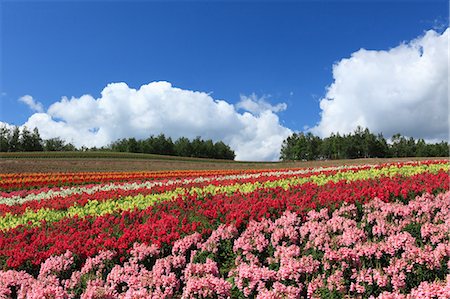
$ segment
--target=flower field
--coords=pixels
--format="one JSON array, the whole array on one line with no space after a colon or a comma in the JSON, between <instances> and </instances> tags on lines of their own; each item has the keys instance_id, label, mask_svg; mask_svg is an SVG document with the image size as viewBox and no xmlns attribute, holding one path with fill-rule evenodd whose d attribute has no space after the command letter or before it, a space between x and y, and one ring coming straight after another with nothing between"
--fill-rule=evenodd
<instances>
[{"instance_id":1,"label":"flower field","mask_svg":"<svg viewBox=\"0 0 450 299\"><path fill-rule=\"evenodd\" d=\"M98 173L54 173L0 174L0 298L450 298L450 213L449 164L447 160L373 165L299 169Z\"/></svg>"}]
</instances>

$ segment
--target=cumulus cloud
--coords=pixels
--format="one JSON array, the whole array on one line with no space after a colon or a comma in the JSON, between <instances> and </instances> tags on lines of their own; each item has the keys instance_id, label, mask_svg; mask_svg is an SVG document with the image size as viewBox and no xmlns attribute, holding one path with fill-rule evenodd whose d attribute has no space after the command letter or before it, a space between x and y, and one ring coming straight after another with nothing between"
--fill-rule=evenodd
<instances>
[{"instance_id":1,"label":"cumulus cloud","mask_svg":"<svg viewBox=\"0 0 450 299\"><path fill-rule=\"evenodd\" d=\"M153 82L136 89L130 88L124 83L112 83L105 87L98 98L88 95L69 98L65 97L49 106L48 111L33 114L24 125L38 128L43 138L61 137L77 146L102 146L118 139L128 137L145 138L162 133L175 139L184 136L190 138L200 136L205 139L222 140L235 150L237 160L278 160L282 141L293 132L289 129L282 126L275 112L281 111L285 106L273 106L253 95L247 98L243 98L245 103L255 102L256 106L250 106L242 113L238 112L238 107L222 100L213 99L208 93L175 88L169 82Z\"/></svg>"},{"instance_id":2,"label":"cumulus cloud","mask_svg":"<svg viewBox=\"0 0 450 299\"><path fill-rule=\"evenodd\" d=\"M441 34L431 30L422 36L391 49L378 51L362 49L352 54L350 58L342 59L333 66L333 73L334 81L328 89L324 98L320 100L321 120L311 131L316 134L326 136L333 132L347 133L353 131L358 125L366 127L375 132L381 132L388 137L398 132L404 135L429 140L447 140L449 124L448 95L449 42L450 28Z\"/></svg>"},{"instance_id":3,"label":"cumulus cloud","mask_svg":"<svg viewBox=\"0 0 450 299\"><path fill-rule=\"evenodd\" d=\"M25 95L20 98L19 97L19 101L27 105L32 111L39 112L43 112L44 110L42 103L39 102L34 100L32 96L28 95Z\"/></svg>"},{"instance_id":4,"label":"cumulus cloud","mask_svg":"<svg viewBox=\"0 0 450 299\"><path fill-rule=\"evenodd\" d=\"M287 103L279 103L274 106L267 102L266 95L260 98L256 97L258 96L254 93L249 96L241 95L240 98L240 102L236 103L236 108L244 110L250 112L254 114L260 114L266 111L271 111L276 113L283 111L287 109Z\"/></svg>"}]
</instances>

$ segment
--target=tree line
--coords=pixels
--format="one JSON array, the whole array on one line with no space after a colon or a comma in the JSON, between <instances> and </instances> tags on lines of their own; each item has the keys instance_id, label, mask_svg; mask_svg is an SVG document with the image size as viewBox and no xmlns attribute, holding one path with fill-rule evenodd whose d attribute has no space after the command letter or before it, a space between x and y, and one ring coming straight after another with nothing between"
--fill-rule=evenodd
<instances>
[{"instance_id":1,"label":"tree line","mask_svg":"<svg viewBox=\"0 0 450 299\"><path fill-rule=\"evenodd\" d=\"M235 154L231 148L222 141L214 142L210 139L204 140L198 137L192 140L185 137L180 137L174 143L170 137L166 137L163 133L157 136L150 136L150 138L138 140L134 138L121 139L112 143L110 147L112 151L121 152L144 153L167 155L187 157L208 158L234 160Z\"/></svg>"},{"instance_id":2,"label":"tree line","mask_svg":"<svg viewBox=\"0 0 450 299\"><path fill-rule=\"evenodd\" d=\"M427 143L422 139L415 140L413 137L408 138L399 134L393 135L389 144L381 133L376 135L372 133L366 128L357 127L357 129L352 133L341 135L337 133L323 139L310 133L295 133L283 141L280 156L280 160L312 160L335 159L376 158L399 157L449 157L449 143L444 141L435 144Z\"/></svg>"},{"instance_id":3,"label":"tree line","mask_svg":"<svg viewBox=\"0 0 450 299\"><path fill-rule=\"evenodd\" d=\"M4 126L0 126L0 152L12 152L55 151L107 151L120 152L143 153L190 157L207 158L234 160L235 154L233 150L227 145L221 141L215 143L211 140L204 140L199 137L192 140L182 137L173 142L171 138L162 134L139 140L132 138L120 139L106 146L100 148L94 147L90 148L84 147L78 148L60 138L54 138L43 140L37 128L34 128L31 132L26 126L21 129L16 126L12 128Z\"/></svg>"},{"instance_id":4,"label":"tree line","mask_svg":"<svg viewBox=\"0 0 450 299\"><path fill-rule=\"evenodd\" d=\"M20 152L27 151L31 152L40 151L76 151L77 149L73 144L67 143L60 138L53 138L45 140L42 139L37 128L34 128L31 132L27 127L23 127L21 131L17 126L10 129L5 126L0 126L0 152Z\"/></svg>"}]
</instances>

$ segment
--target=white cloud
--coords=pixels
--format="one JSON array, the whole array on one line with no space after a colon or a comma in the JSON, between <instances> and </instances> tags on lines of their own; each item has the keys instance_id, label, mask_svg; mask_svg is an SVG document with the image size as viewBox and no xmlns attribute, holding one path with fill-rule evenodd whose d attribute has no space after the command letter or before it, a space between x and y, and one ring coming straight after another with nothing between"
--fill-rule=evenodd
<instances>
[{"instance_id":1,"label":"white cloud","mask_svg":"<svg viewBox=\"0 0 450 299\"><path fill-rule=\"evenodd\" d=\"M27 105L32 111L37 112L43 112L44 109L42 103L39 102L34 100L32 96L28 95L25 95L20 98L19 97L19 101Z\"/></svg>"},{"instance_id":2,"label":"white cloud","mask_svg":"<svg viewBox=\"0 0 450 299\"><path fill-rule=\"evenodd\" d=\"M193 138L200 136L205 139L222 140L235 150L237 160L278 160L282 141L293 132L289 129L284 127L280 124L278 116L274 113L285 109L285 105L272 106L264 101L253 96L243 99L248 103L253 102L259 105L250 107L249 112L239 113L234 105L221 100L216 100L206 93L180 89L173 87L169 82L153 82L136 89L130 88L124 83L113 83L105 87L99 98L95 98L90 95L84 95L78 98L63 98L50 106L46 112L33 114L24 125L31 128L38 127L42 137L46 139L59 136L78 146L102 146L120 138L130 137L145 138L162 133L175 139L182 136Z\"/></svg>"},{"instance_id":3,"label":"white cloud","mask_svg":"<svg viewBox=\"0 0 450 299\"><path fill-rule=\"evenodd\" d=\"M244 110L250 112L254 114L260 114L266 111L271 111L276 113L283 111L287 109L287 103L279 103L273 107L270 103L266 101L266 96L259 98L254 93L249 96L241 95L240 98L240 102L236 103L236 108Z\"/></svg>"},{"instance_id":4,"label":"white cloud","mask_svg":"<svg viewBox=\"0 0 450 299\"><path fill-rule=\"evenodd\" d=\"M450 29L447 29L444 33L440 34L432 30L428 31L421 37L386 51L371 51L362 49L352 54L350 58L340 60L333 68L334 81L328 89L324 98L320 100L321 120L311 131L322 136L327 136L332 132L347 133L354 130L358 124L375 132L382 132L387 138L398 132L404 135L431 140L446 140L448 136L449 121L448 98L449 43Z\"/></svg>"}]
</instances>

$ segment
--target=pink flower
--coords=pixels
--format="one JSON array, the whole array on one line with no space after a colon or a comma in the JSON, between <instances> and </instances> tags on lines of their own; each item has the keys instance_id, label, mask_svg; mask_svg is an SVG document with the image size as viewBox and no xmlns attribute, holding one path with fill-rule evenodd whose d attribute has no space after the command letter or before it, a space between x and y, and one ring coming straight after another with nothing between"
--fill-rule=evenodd
<instances>
[{"instance_id":1,"label":"pink flower","mask_svg":"<svg viewBox=\"0 0 450 299\"><path fill-rule=\"evenodd\" d=\"M70 268L73 263L73 257L71 252L70 251L66 251L66 253L62 255L58 256L54 256L49 258L43 263L42 262L39 274L38 279L43 279L47 276L51 274L53 274L57 275L64 271L66 271Z\"/></svg>"},{"instance_id":2,"label":"pink flower","mask_svg":"<svg viewBox=\"0 0 450 299\"><path fill-rule=\"evenodd\" d=\"M201 243L202 237L199 233L195 232L196 233L187 236L175 242L172 249L172 254L175 255L185 255L188 250L191 249L197 249L200 241Z\"/></svg>"}]
</instances>

